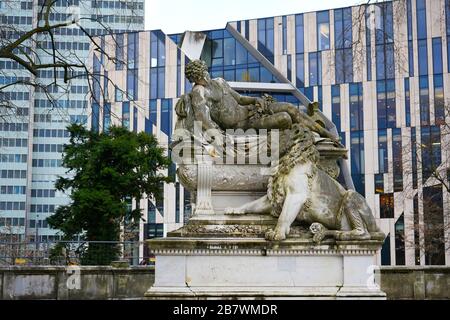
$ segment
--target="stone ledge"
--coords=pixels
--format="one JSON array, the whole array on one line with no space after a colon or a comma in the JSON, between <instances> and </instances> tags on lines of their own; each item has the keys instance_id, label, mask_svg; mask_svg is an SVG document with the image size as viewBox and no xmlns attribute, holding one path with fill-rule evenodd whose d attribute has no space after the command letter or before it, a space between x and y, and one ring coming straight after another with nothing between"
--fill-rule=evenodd
<instances>
[{"instance_id":1,"label":"stone ledge","mask_svg":"<svg viewBox=\"0 0 450 320\"><path fill-rule=\"evenodd\" d=\"M262 256L303 255L374 255L381 247L382 241L371 240L361 241L336 241L331 239L323 241L321 244L315 244L311 239L289 239L277 242L258 238L179 238L171 237L148 240L147 243L152 253L159 255L239 255Z\"/></svg>"},{"instance_id":2,"label":"stone ledge","mask_svg":"<svg viewBox=\"0 0 450 320\"><path fill-rule=\"evenodd\" d=\"M381 266L380 269L382 273L413 273L417 272L432 273L437 273L435 272L441 273L450 274L450 267L448 266Z\"/></svg>"},{"instance_id":3,"label":"stone ledge","mask_svg":"<svg viewBox=\"0 0 450 320\"><path fill-rule=\"evenodd\" d=\"M250 299L257 300L268 299L272 300L281 299L294 299L298 300L305 299L331 300L348 299L353 299L357 297L361 299L376 299L385 300L386 296L383 292L377 291L370 292L368 291L354 290L342 291L343 287L336 286L332 287L325 286L323 287L310 287L296 288L274 287L261 287L250 289L248 288L243 290L241 287L214 288L208 287L188 287L182 288L164 287L160 287L156 290L150 289L145 294L146 299L154 299L158 300L175 299L204 300L213 298L220 299Z\"/></svg>"}]
</instances>

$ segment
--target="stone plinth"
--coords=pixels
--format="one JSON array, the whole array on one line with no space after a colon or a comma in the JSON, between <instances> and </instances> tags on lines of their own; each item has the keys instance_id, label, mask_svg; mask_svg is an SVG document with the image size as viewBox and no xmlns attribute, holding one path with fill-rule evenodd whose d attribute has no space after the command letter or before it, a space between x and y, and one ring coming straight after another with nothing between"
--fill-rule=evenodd
<instances>
[{"instance_id":1,"label":"stone plinth","mask_svg":"<svg viewBox=\"0 0 450 320\"><path fill-rule=\"evenodd\" d=\"M316 246L310 239L292 238L279 242L272 242L259 238L184 238L170 237L159 239L148 240L148 244L152 253L156 256L155 284L144 294L149 299L301 299L385 299L386 295L378 288L374 286L373 268L376 251L380 249L381 241L342 241L326 240Z\"/></svg>"}]
</instances>

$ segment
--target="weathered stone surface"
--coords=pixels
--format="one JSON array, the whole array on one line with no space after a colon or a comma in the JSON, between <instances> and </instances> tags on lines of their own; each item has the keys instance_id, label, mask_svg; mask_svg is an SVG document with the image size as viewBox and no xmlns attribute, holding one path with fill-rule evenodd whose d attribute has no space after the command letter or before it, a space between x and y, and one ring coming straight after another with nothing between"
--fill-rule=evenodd
<instances>
[{"instance_id":1,"label":"weathered stone surface","mask_svg":"<svg viewBox=\"0 0 450 320\"><path fill-rule=\"evenodd\" d=\"M450 299L450 267L444 266L417 266L412 267L402 266L385 266L378 269L376 278L381 280L381 290L387 294L387 298L391 300L398 299ZM64 290L68 291L66 284L67 278L66 267L37 267L17 266L15 267L0 267L0 300L13 299L68 299L74 297L64 296ZM114 269L107 267L81 267L81 278L85 274L84 269L88 268L90 273L107 274L115 281L113 294L107 299L140 299L154 282L154 269L149 267L134 267L123 269ZM58 287L51 297L47 295L38 295L37 290L33 296L27 295L18 296L8 292L8 288L4 286L3 278L6 274L13 283L16 276L23 277L31 276L36 277L54 275L55 271L58 276ZM246 294L248 298L259 299L253 292L241 293L241 297ZM420 291L414 290L420 278L424 278L424 282L420 282L423 287ZM222 294L232 297L234 293L230 291ZM207 293L198 294L197 298L204 298ZM291 289L287 288L284 293L280 292L284 296ZM322 296L327 291L321 290ZM100 299L99 295L93 299ZM81 299L85 299L80 293Z\"/></svg>"},{"instance_id":2,"label":"weathered stone surface","mask_svg":"<svg viewBox=\"0 0 450 320\"><path fill-rule=\"evenodd\" d=\"M329 238L318 245L310 239L293 238L278 242L268 241L263 238L171 238L152 239L148 241L149 248L156 256L156 266L155 283L146 293L147 298L155 299L178 298L201 299L224 298L242 299L250 297L267 299L282 298L307 299L336 299L359 298L384 299L385 294L378 289L373 289L366 287L370 277L368 269L374 262L374 254L381 245L381 241L337 241Z\"/></svg>"},{"instance_id":3,"label":"weathered stone surface","mask_svg":"<svg viewBox=\"0 0 450 320\"><path fill-rule=\"evenodd\" d=\"M17 297L21 297L25 299L55 299L55 274L36 275L34 274L24 274L14 275L8 274L4 276L4 284L3 284L5 295L3 298L6 300L13 300Z\"/></svg>"},{"instance_id":4,"label":"weathered stone surface","mask_svg":"<svg viewBox=\"0 0 450 320\"><path fill-rule=\"evenodd\" d=\"M9 267L0 267L0 299L9 300L36 299L58 299L62 300L73 299L141 299L148 288L154 282L154 272L152 267L135 267L123 268L101 267L79 267L80 285L79 289L74 287L68 287L67 283L69 278L73 273L68 271L67 267L37 266L13 266Z\"/></svg>"},{"instance_id":5,"label":"weathered stone surface","mask_svg":"<svg viewBox=\"0 0 450 320\"><path fill-rule=\"evenodd\" d=\"M382 290L386 292L389 299L450 299L450 267L446 266L387 266L383 266L379 272L381 274L380 278Z\"/></svg>"}]
</instances>

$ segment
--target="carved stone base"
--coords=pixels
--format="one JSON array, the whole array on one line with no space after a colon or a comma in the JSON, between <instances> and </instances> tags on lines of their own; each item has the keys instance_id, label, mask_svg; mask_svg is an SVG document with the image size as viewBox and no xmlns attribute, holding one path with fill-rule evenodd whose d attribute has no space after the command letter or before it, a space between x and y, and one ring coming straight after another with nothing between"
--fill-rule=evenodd
<instances>
[{"instance_id":1,"label":"carved stone base","mask_svg":"<svg viewBox=\"0 0 450 320\"><path fill-rule=\"evenodd\" d=\"M270 242L263 239L251 238L174 238L170 238L148 240L148 245L156 257L156 269L154 285L146 292L145 297L151 299L316 299L385 299L386 295L374 284L373 266L375 262L375 254L382 244L378 241L365 241L337 242L333 240L325 240L321 245L316 245L309 239L292 238L281 242Z\"/></svg>"}]
</instances>

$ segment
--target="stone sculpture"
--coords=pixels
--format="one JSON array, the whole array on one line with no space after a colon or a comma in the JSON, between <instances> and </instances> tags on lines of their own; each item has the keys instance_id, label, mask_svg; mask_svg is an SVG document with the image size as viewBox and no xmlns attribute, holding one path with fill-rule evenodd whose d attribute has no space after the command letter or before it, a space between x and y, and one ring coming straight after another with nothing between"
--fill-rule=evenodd
<instances>
[{"instance_id":1,"label":"stone sculpture","mask_svg":"<svg viewBox=\"0 0 450 320\"><path fill-rule=\"evenodd\" d=\"M234 91L223 78L211 79L208 73L206 64L200 60L195 60L186 65L186 77L194 84L192 92L182 96L176 106L178 118L172 148L183 140L193 140L200 147L202 152L206 150L206 162L191 166L179 161L178 175L182 184L194 193L195 213L210 215L211 220L214 212L211 202L211 188L216 187L220 190L252 190L252 186L257 185L266 188L266 195L235 208L227 208L224 213L229 216L254 215L271 215L277 218L277 223L274 229L263 230L267 240L284 240L289 235L292 225L295 221L308 224L315 242L320 242L326 236L331 236L339 240L358 240L383 239L384 235L379 230L370 209L362 196L353 190L346 190L336 179L340 170L336 163L337 158L345 156L345 149L334 135L324 128L323 124L315 115L316 104L309 105L306 114L290 103L277 102L267 94L261 98L244 96ZM257 176L252 180L242 178L250 168L240 165L220 167L214 164L214 157L221 153L223 145L231 145L231 151L225 147L226 152L235 152L240 140L235 136L226 134L228 129L282 130L279 141L280 160L271 164L272 173L263 182ZM260 142L261 138L257 135L243 139L247 152L252 152L252 140ZM324 144L333 149L334 158L321 157L320 148ZM195 121L199 122L202 130L195 130ZM241 181L242 183L233 185L233 181ZM207 130L217 132L211 135ZM205 161L205 156L202 156L200 161Z\"/></svg>"},{"instance_id":2,"label":"stone sculpture","mask_svg":"<svg viewBox=\"0 0 450 320\"><path fill-rule=\"evenodd\" d=\"M341 185L337 180L340 173L338 162L344 162L347 150L325 126L328 122L317 109L317 104L311 103L304 112L291 104L276 101L268 95L261 97L247 97L235 92L224 79L210 79L205 63L196 59L186 66L186 75L194 84L192 91L181 96L175 108L178 117L171 145L172 160L178 164L177 173L180 183L191 192L192 214L187 224L176 230L167 233L167 237L148 240L149 249L155 256L155 282L145 295L149 299L244 299L253 298L268 299L281 298L298 299L343 299L356 298L385 299L385 295L375 283L373 269L375 253L380 249L384 236L379 230L364 198L356 192Z\"/></svg>"}]
</instances>

